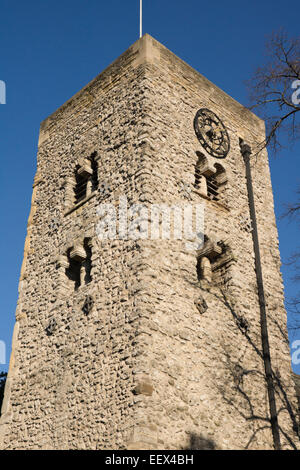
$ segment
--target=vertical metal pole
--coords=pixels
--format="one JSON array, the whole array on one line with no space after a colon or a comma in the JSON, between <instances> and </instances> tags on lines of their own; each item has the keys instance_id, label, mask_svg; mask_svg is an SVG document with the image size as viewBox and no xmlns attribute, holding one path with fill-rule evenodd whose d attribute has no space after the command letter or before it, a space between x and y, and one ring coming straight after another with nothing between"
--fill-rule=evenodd
<instances>
[{"instance_id":1,"label":"vertical metal pole","mask_svg":"<svg viewBox=\"0 0 300 470\"><path fill-rule=\"evenodd\" d=\"M274 446L275 450L280 450L281 446L280 441L279 427L277 415L277 410L275 396L270 352L269 339L267 324L266 304L265 297L261 261L257 223L253 188L250 161L251 150L250 146L244 143L242 139L240 139L240 144L241 152L245 162L248 196L249 206L252 225L252 234L255 258L255 266L257 282L260 311L261 330L262 348L267 387L269 403L271 427L272 431Z\"/></svg>"},{"instance_id":2,"label":"vertical metal pole","mask_svg":"<svg viewBox=\"0 0 300 470\"><path fill-rule=\"evenodd\" d=\"M142 0L140 0L140 39L142 36Z\"/></svg>"}]
</instances>

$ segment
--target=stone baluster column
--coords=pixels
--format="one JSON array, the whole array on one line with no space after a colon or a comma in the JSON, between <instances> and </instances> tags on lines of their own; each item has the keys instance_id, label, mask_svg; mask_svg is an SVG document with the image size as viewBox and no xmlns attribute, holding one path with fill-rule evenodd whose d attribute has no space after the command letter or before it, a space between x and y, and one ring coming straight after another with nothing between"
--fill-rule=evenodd
<instances>
[{"instance_id":1,"label":"stone baluster column","mask_svg":"<svg viewBox=\"0 0 300 470\"><path fill-rule=\"evenodd\" d=\"M76 185L75 177L71 176L66 178L65 187L65 208L67 209L71 207L75 204L75 198L74 189Z\"/></svg>"},{"instance_id":2,"label":"stone baluster column","mask_svg":"<svg viewBox=\"0 0 300 470\"><path fill-rule=\"evenodd\" d=\"M203 175L201 175L199 180L198 189L199 193L202 195L207 196L207 181L205 176Z\"/></svg>"},{"instance_id":3,"label":"stone baluster column","mask_svg":"<svg viewBox=\"0 0 300 470\"><path fill-rule=\"evenodd\" d=\"M65 255L60 255L57 261L58 275L58 296L64 296L66 288L66 270L69 266L69 262L67 256Z\"/></svg>"},{"instance_id":4,"label":"stone baluster column","mask_svg":"<svg viewBox=\"0 0 300 470\"><path fill-rule=\"evenodd\" d=\"M86 197L88 197L92 192L92 178L90 177L87 182L86 189Z\"/></svg>"},{"instance_id":5,"label":"stone baluster column","mask_svg":"<svg viewBox=\"0 0 300 470\"><path fill-rule=\"evenodd\" d=\"M212 269L210 260L206 257L202 257L201 260L201 266L202 278L208 282L211 283L212 281Z\"/></svg>"}]
</instances>

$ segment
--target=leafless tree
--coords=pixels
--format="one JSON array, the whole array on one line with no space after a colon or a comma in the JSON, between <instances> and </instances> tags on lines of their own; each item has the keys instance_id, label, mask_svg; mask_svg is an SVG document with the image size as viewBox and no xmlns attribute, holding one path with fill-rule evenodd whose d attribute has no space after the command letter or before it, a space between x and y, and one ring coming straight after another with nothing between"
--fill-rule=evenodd
<instances>
[{"instance_id":1,"label":"leafless tree","mask_svg":"<svg viewBox=\"0 0 300 470\"><path fill-rule=\"evenodd\" d=\"M272 154L278 153L284 146L283 139L292 145L300 141L300 37L289 37L287 33L281 30L272 34L266 44L266 56L264 65L258 68L251 79L247 81L247 85L251 106L249 107L262 117L266 123L266 137L264 141L259 143L256 154L267 145ZM296 223L300 223L300 186L296 193L295 202L287 205L286 210L283 216L295 221ZM287 261L295 270L294 281L300 282L300 248ZM300 313L300 292L297 298L289 300L289 307L292 312ZM299 328L300 324L296 324L291 327Z\"/></svg>"},{"instance_id":2,"label":"leafless tree","mask_svg":"<svg viewBox=\"0 0 300 470\"><path fill-rule=\"evenodd\" d=\"M265 141L260 143L263 147L268 145L273 152L278 151L282 146L282 140L283 134L288 135L291 144L300 139L300 102L300 38L289 38L285 32L281 31L272 34L266 44L266 53L265 62L263 66L257 68L252 78L246 82L249 93L251 108L261 116L266 122L266 137Z\"/></svg>"}]
</instances>

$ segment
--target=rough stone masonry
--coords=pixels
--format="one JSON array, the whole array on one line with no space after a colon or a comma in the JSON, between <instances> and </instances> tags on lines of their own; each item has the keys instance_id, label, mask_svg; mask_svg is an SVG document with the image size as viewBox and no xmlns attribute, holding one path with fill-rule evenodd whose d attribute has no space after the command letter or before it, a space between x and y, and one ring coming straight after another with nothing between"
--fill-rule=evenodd
<instances>
[{"instance_id":1,"label":"rough stone masonry","mask_svg":"<svg viewBox=\"0 0 300 470\"><path fill-rule=\"evenodd\" d=\"M273 449L273 442L261 339L260 316L245 169L239 143L240 138L255 150L266 134L263 122L148 35L144 35L110 66L41 124L36 171L21 273L12 351L0 426L0 449ZM267 153L264 149L251 162L266 304L274 388L282 449L299 447L297 407L289 350L277 234ZM97 236L98 206L105 203L117 206L121 196L126 196L128 205L141 204L149 208L156 204L174 206L186 203L204 205L204 245L198 250L189 250L183 240L121 237L102 239ZM204 108L220 121L201 122L204 139L211 143L223 125L230 142L227 158L217 159L198 139L193 125L196 113ZM215 125L215 134L204 128L208 125Z\"/></svg>"}]
</instances>

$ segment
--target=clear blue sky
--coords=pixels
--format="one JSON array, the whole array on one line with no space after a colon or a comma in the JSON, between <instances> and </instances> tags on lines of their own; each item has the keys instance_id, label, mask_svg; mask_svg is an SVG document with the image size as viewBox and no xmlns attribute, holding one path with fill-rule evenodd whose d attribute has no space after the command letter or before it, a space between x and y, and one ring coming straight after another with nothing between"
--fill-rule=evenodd
<instances>
[{"instance_id":1,"label":"clear blue sky","mask_svg":"<svg viewBox=\"0 0 300 470\"><path fill-rule=\"evenodd\" d=\"M138 15L139 0L0 0L1 23L0 32L1 55L0 68L0 80L5 80L7 87L7 105L0 105L0 143L1 165L0 170L1 228L0 315L0 340L6 341L8 361L17 297L18 280L22 261L27 220L29 213L33 178L35 172L38 135L40 122L96 76L132 44L138 37L139 20ZM234 0L207 2L192 0L144 0L144 31L150 34L241 103L248 104L244 82L263 61L263 48L266 36L279 27L283 27L292 35L299 35L300 3L294 0L287 3L277 0L263 0L241 1ZM279 232L282 259L287 260L299 242L297 225L279 219L284 204L294 199L299 177L299 144L292 149L286 148L277 159L271 159L271 170ZM286 297L296 294L297 287L291 282L291 269L286 266L283 270ZM290 334L290 340L300 339L300 332ZM300 374L300 364L293 369ZM0 368L7 369L8 363Z\"/></svg>"}]
</instances>

